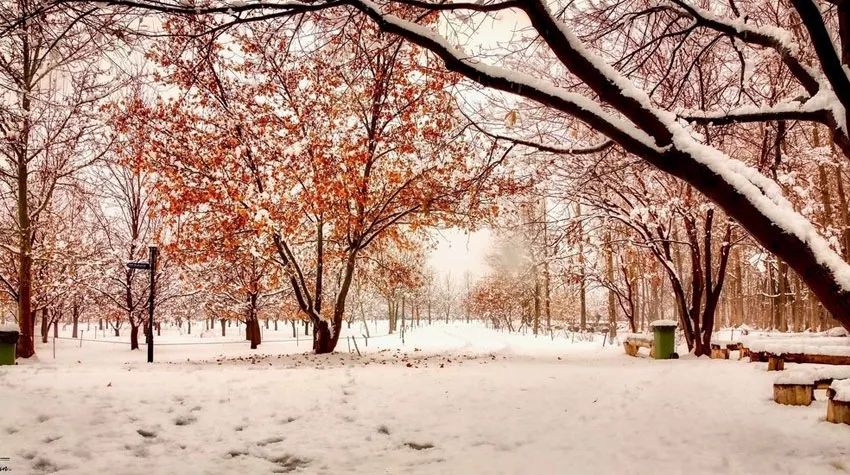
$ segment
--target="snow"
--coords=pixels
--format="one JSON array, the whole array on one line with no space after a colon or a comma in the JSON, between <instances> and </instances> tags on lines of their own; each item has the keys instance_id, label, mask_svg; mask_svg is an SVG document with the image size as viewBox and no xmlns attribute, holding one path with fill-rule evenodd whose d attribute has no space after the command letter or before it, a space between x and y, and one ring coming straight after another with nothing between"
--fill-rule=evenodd
<instances>
[{"instance_id":1,"label":"snow","mask_svg":"<svg viewBox=\"0 0 850 475\"><path fill-rule=\"evenodd\" d=\"M823 352L828 348L847 348L850 352L850 339L843 337L798 337L778 338L747 339L745 344L751 351L758 352L770 352L775 354L786 353L833 354Z\"/></svg>"},{"instance_id":2,"label":"snow","mask_svg":"<svg viewBox=\"0 0 850 475\"><path fill-rule=\"evenodd\" d=\"M832 382L830 387L835 393L833 400L837 401L846 402L850 402L850 379L846 379Z\"/></svg>"},{"instance_id":3,"label":"snow","mask_svg":"<svg viewBox=\"0 0 850 475\"><path fill-rule=\"evenodd\" d=\"M826 332L826 335L830 337L847 337L848 335L848 330L842 327L836 327L831 329Z\"/></svg>"},{"instance_id":4,"label":"snow","mask_svg":"<svg viewBox=\"0 0 850 475\"><path fill-rule=\"evenodd\" d=\"M0 324L0 332L20 332L20 329L18 325L14 323L6 323L4 324Z\"/></svg>"},{"instance_id":5,"label":"snow","mask_svg":"<svg viewBox=\"0 0 850 475\"><path fill-rule=\"evenodd\" d=\"M775 379L775 384L813 384L817 381L828 379L833 379L838 380L850 378L850 367L846 366L826 365L822 366L804 364L806 365L798 365L781 372Z\"/></svg>"},{"instance_id":6,"label":"snow","mask_svg":"<svg viewBox=\"0 0 850 475\"><path fill-rule=\"evenodd\" d=\"M792 408L772 403L772 377L763 364L689 357L683 350L680 361L627 357L618 343L602 347L603 337L582 340L562 331L553 338L501 333L473 325L437 325L406 331L404 345L398 335L376 337L360 347L364 357L348 354L344 337L338 354L323 357L306 354L305 341L293 342L288 324L279 333L263 329L266 342L254 353L238 335L217 338L219 344L176 345L201 341L198 335L178 335L168 328L158 342L173 344L157 347L157 364L144 364L145 354L111 338L93 341L57 340L57 357L52 359L51 344L39 345L39 360L0 368L0 400L4 404L0 427L0 451L12 473L90 474L94 473L149 474L269 473L286 470L310 474L443 473L533 474L591 473L618 474L634 470L636 459L647 471L660 473L811 474L841 473L836 467L850 466L846 443L848 427L823 422L827 404L820 399L807 407ZM364 329L355 324L348 335L360 335Z\"/></svg>"},{"instance_id":7,"label":"snow","mask_svg":"<svg viewBox=\"0 0 850 475\"><path fill-rule=\"evenodd\" d=\"M740 341L739 340L717 339L713 337L712 338L711 343L714 344L718 345L723 348L727 347L729 345L735 345L740 343Z\"/></svg>"},{"instance_id":8,"label":"snow","mask_svg":"<svg viewBox=\"0 0 850 475\"><path fill-rule=\"evenodd\" d=\"M678 322L675 320L663 319L659 319L661 320L656 320L651 322L650 325L652 327L670 327L670 326L674 327L678 325Z\"/></svg>"},{"instance_id":9,"label":"snow","mask_svg":"<svg viewBox=\"0 0 850 475\"><path fill-rule=\"evenodd\" d=\"M773 343L765 345L764 351L773 355L790 354L825 355L834 356L850 356L850 345L811 345L796 343Z\"/></svg>"}]
</instances>

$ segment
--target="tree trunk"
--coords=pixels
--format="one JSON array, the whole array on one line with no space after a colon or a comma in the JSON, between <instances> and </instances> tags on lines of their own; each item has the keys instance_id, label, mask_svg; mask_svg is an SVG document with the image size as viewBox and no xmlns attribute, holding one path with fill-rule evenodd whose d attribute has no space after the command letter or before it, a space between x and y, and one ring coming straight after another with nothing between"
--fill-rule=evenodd
<instances>
[{"instance_id":1,"label":"tree trunk","mask_svg":"<svg viewBox=\"0 0 850 475\"><path fill-rule=\"evenodd\" d=\"M787 285L787 273L788 267L786 263L780 260L778 263L778 283L777 287L778 295L777 301L778 305L779 323L779 330L783 332L788 332L787 305L787 296L788 292Z\"/></svg>"},{"instance_id":2,"label":"tree trunk","mask_svg":"<svg viewBox=\"0 0 850 475\"><path fill-rule=\"evenodd\" d=\"M222 318L223 319L220 319L221 332L221 336L224 337L226 336L226 320Z\"/></svg>"},{"instance_id":3,"label":"tree trunk","mask_svg":"<svg viewBox=\"0 0 850 475\"><path fill-rule=\"evenodd\" d=\"M848 212L848 202L845 194L843 182L844 180L842 166L836 167L837 193L839 200L839 206L841 221L841 239L844 261L850 261L850 212Z\"/></svg>"},{"instance_id":4,"label":"tree trunk","mask_svg":"<svg viewBox=\"0 0 850 475\"><path fill-rule=\"evenodd\" d=\"M130 338L131 350L139 350L139 337L138 339L139 331L139 325L135 324L134 325L131 320Z\"/></svg>"},{"instance_id":5,"label":"tree trunk","mask_svg":"<svg viewBox=\"0 0 850 475\"><path fill-rule=\"evenodd\" d=\"M43 308L42 311L41 323L40 330L41 328L42 343L48 343L49 322L48 317L48 312L46 308Z\"/></svg>"},{"instance_id":6,"label":"tree trunk","mask_svg":"<svg viewBox=\"0 0 850 475\"><path fill-rule=\"evenodd\" d=\"M533 334L537 337L539 330L539 325L541 310L541 300L540 295L541 291L540 286L539 279L537 275L536 269L534 269L535 274L534 297L533 301L534 303L533 330Z\"/></svg>"},{"instance_id":7,"label":"tree trunk","mask_svg":"<svg viewBox=\"0 0 850 475\"><path fill-rule=\"evenodd\" d=\"M329 324L325 319L314 322L313 350L315 354L327 354L333 352L334 348L332 345L331 331L330 330Z\"/></svg>"},{"instance_id":8,"label":"tree trunk","mask_svg":"<svg viewBox=\"0 0 850 475\"><path fill-rule=\"evenodd\" d=\"M249 327L252 328L251 335L251 349L256 349L261 342L261 331L258 318L252 318L248 324Z\"/></svg>"},{"instance_id":9,"label":"tree trunk","mask_svg":"<svg viewBox=\"0 0 850 475\"><path fill-rule=\"evenodd\" d=\"M578 202L576 205L576 216L578 220L578 256L579 261L580 309L580 329L582 332L586 331L587 325L586 289L586 278L584 266L583 233L583 227L581 221L581 206Z\"/></svg>"},{"instance_id":10,"label":"tree trunk","mask_svg":"<svg viewBox=\"0 0 850 475\"><path fill-rule=\"evenodd\" d=\"M77 304L74 304L72 308L72 338L78 338L79 318L79 308Z\"/></svg>"},{"instance_id":11,"label":"tree trunk","mask_svg":"<svg viewBox=\"0 0 850 475\"><path fill-rule=\"evenodd\" d=\"M611 245L611 236L610 231L605 233L605 246L604 253L606 269L606 279L613 284L614 280L613 253ZM608 292L608 307L609 333L611 337L616 336L616 297L614 291L609 289Z\"/></svg>"},{"instance_id":12,"label":"tree trunk","mask_svg":"<svg viewBox=\"0 0 850 475\"><path fill-rule=\"evenodd\" d=\"M402 300L401 321L401 327L403 333L405 329L406 317L406 296L402 295Z\"/></svg>"},{"instance_id":13,"label":"tree trunk","mask_svg":"<svg viewBox=\"0 0 850 475\"><path fill-rule=\"evenodd\" d=\"M16 350L17 356L21 358L29 358L35 354L34 336L35 316L32 312L31 304L32 294L32 231L30 221L28 183L29 174L28 165L30 158L27 146L30 133L30 121L29 114L31 102L29 93L24 93L21 102L24 115L23 124L20 136L22 146L17 151L17 226L19 246L18 291L18 322L20 329L20 334Z\"/></svg>"}]
</instances>

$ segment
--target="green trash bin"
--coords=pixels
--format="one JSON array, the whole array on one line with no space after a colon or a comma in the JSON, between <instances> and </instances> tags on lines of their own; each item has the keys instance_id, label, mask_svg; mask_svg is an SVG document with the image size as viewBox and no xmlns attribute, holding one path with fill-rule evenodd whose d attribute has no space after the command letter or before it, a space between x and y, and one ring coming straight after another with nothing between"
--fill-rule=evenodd
<instances>
[{"instance_id":1,"label":"green trash bin","mask_svg":"<svg viewBox=\"0 0 850 475\"><path fill-rule=\"evenodd\" d=\"M653 322L649 325L652 327L654 335L654 359L669 359L674 358L675 352L675 331L677 327L677 322L673 320L658 320Z\"/></svg>"},{"instance_id":2,"label":"green trash bin","mask_svg":"<svg viewBox=\"0 0 850 475\"><path fill-rule=\"evenodd\" d=\"M19 329L16 325L4 324L6 325L0 325L0 365L14 365L16 356L16 345L20 334Z\"/></svg>"}]
</instances>

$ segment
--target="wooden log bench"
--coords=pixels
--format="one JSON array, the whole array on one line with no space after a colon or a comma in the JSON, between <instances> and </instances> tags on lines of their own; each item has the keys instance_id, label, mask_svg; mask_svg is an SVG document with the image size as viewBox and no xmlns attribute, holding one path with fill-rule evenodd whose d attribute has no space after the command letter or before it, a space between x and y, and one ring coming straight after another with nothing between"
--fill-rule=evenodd
<instances>
[{"instance_id":1,"label":"wooden log bench","mask_svg":"<svg viewBox=\"0 0 850 475\"><path fill-rule=\"evenodd\" d=\"M768 371L783 371L786 363L816 364L833 365L850 365L850 355L823 354L815 352L811 353L786 353L767 351L765 353L768 358ZM819 351L815 349L811 351ZM824 347L825 349L831 347Z\"/></svg>"},{"instance_id":2,"label":"wooden log bench","mask_svg":"<svg viewBox=\"0 0 850 475\"><path fill-rule=\"evenodd\" d=\"M743 341L741 349L741 357L749 356L750 362L767 362L770 366L769 370L781 370L786 362L828 364L847 364L850 359L850 338L830 336L826 334L778 334L769 337L756 339L750 338ZM775 357L771 363L771 355Z\"/></svg>"},{"instance_id":3,"label":"wooden log bench","mask_svg":"<svg viewBox=\"0 0 850 475\"><path fill-rule=\"evenodd\" d=\"M818 389L829 389L835 381L850 379L850 366L830 366L828 367L816 367L812 368L800 367L790 370L776 377L773 388L774 400L778 404L808 406L815 400L814 391Z\"/></svg>"},{"instance_id":4,"label":"wooden log bench","mask_svg":"<svg viewBox=\"0 0 850 475\"><path fill-rule=\"evenodd\" d=\"M720 341L716 342L712 342L710 346L711 349L710 358L715 359L729 359L730 351L741 351L743 345L739 342L733 341Z\"/></svg>"},{"instance_id":5,"label":"wooden log bench","mask_svg":"<svg viewBox=\"0 0 850 475\"><path fill-rule=\"evenodd\" d=\"M625 353L630 356L637 356L640 347L649 349L650 358L654 356L654 337L650 334L630 334L626 336L623 345L624 345Z\"/></svg>"},{"instance_id":6,"label":"wooden log bench","mask_svg":"<svg viewBox=\"0 0 850 475\"><path fill-rule=\"evenodd\" d=\"M827 411L827 422L836 423L850 424L850 379L836 380L832 383L827 391L828 400Z\"/></svg>"}]
</instances>

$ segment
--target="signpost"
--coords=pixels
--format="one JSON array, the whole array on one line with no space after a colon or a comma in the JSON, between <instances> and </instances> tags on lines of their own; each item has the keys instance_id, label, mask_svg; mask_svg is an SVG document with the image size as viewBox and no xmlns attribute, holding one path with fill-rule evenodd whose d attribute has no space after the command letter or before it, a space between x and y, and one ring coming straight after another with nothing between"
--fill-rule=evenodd
<instances>
[{"instance_id":1,"label":"signpost","mask_svg":"<svg viewBox=\"0 0 850 475\"><path fill-rule=\"evenodd\" d=\"M156 263L158 255L158 250L156 246L149 246L149 262L127 262L127 267L131 269L146 270L150 272L149 300L148 305L149 311L147 343L147 359L148 363L153 363L154 328L153 324L154 310L155 283L156 269Z\"/></svg>"}]
</instances>

